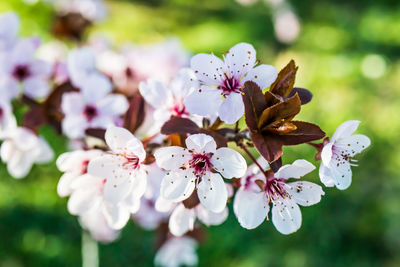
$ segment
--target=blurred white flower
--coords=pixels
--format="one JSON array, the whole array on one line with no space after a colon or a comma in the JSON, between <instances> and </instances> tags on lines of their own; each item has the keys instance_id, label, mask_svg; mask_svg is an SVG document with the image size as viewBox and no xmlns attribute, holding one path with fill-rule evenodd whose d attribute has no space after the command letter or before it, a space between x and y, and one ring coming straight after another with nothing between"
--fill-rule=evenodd
<instances>
[{"instance_id":1,"label":"blurred white flower","mask_svg":"<svg viewBox=\"0 0 400 267\"><path fill-rule=\"evenodd\" d=\"M160 249L157 252L155 259L155 265L165 267L178 267L183 265L190 266L195 266L198 262L198 258L196 253L196 249L198 245L196 240L192 238L188 237L172 237L164 243Z\"/></svg>"},{"instance_id":2,"label":"blurred white flower","mask_svg":"<svg viewBox=\"0 0 400 267\"><path fill-rule=\"evenodd\" d=\"M136 213L140 207L140 200L146 190L147 174L143 165L146 155L142 143L127 130L119 127L109 127L106 132L105 136L106 144L110 147L111 152L90 161L88 167L88 173L94 176L104 178L104 199L110 204L106 206L110 213L110 219L112 227L116 229L122 228L128 220L131 214Z\"/></svg>"},{"instance_id":3,"label":"blurred white flower","mask_svg":"<svg viewBox=\"0 0 400 267\"><path fill-rule=\"evenodd\" d=\"M173 116L189 118L190 117L201 122L198 118L192 116L191 117L184 104L184 99L192 90L196 90L199 85L195 75L191 69L181 69L168 86L161 82L153 79L148 80L139 84L139 89L141 94L147 102L155 109L153 114L154 122L160 127Z\"/></svg>"},{"instance_id":4,"label":"blurred white flower","mask_svg":"<svg viewBox=\"0 0 400 267\"><path fill-rule=\"evenodd\" d=\"M191 58L191 66L201 84L201 88L192 92L185 100L185 105L189 112L203 116L219 116L221 120L229 124L234 123L240 119L244 113L244 106L242 98L242 89L246 81L253 81L262 89L270 86L275 80L277 76L277 71L274 66L264 64L257 66L256 53L252 45L245 43L239 43L229 50L222 60L212 54L198 54Z\"/></svg>"},{"instance_id":5,"label":"blurred white flower","mask_svg":"<svg viewBox=\"0 0 400 267\"><path fill-rule=\"evenodd\" d=\"M297 179L305 175L316 168L306 160L297 160L293 164L283 165L275 174L268 170L268 179L261 171L249 173L241 179L241 187L237 192L234 201L234 211L241 226L248 229L252 229L257 227L267 218L269 211L269 205L272 204L272 221L277 230L283 234L290 234L296 231L300 228L302 219L300 209L298 205L309 206L320 202L321 196L325 194L319 185L305 181L293 182L287 183L288 179L293 178Z\"/></svg>"},{"instance_id":6,"label":"blurred white flower","mask_svg":"<svg viewBox=\"0 0 400 267\"><path fill-rule=\"evenodd\" d=\"M33 164L38 163L46 163L52 160L54 154L52 150L45 140L41 137L39 137L30 130L23 127L16 127L6 131L5 136L3 136L4 141L1 146L0 152L2 161L6 163L8 171L13 178L24 178L29 172Z\"/></svg>"},{"instance_id":7,"label":"blurred white flower","mask_svg":"<svg viewBox=\"0 0 400 267\"><path fill-rule=\"evenodd\" d=\"M16 43L20 25L20 23L18 15L14 12L5 12L0 14L0 53L1 53L8 50L9 49Z\"/></svg>"},{"instance_id":8,"label":"blurred white flower","mask_svg":"<svg viewBox=\"0 0 400 267\"><path fill-rule=\"evenodd\" d=\"M52 73L53 79L56 84L61 84L65 82L69 79L66 60L68 53L68 49L66 45L61 42L57 41L54 41L47 43L40 46L37 53L38 58L39 58L52 64L53 66Z\"/></svg>"},{"instance_id":9,"label":"blurred white flower","mask_svg":"<svg viewBox=\"0 0 400 267\"><path fill-rule=\"evenodd\" d=\"M294 12L289 9L282 9L284 10L280 10L275 14L274 21L274 29L276 37L280 42L285 43L291 43L296 40L300 33L300 25L299 20L297 16Z\"/></svg>"},{"instance_id":10,"label":"blurred white flower","mask_svg":"<svg viewBox=\"0 0 400 267\"><path fill-rule=\"evenodd\" d=\"M63 93L61 108L65 116L62 122L62 129L64 134L73 139L78 138L83 138L85 135L85 130L89 128L102 128L104 129L110 126L116 125L121 116L127 111L129 104L125 96L118 94L108 94L111 92L111 88L106 85L104 79L98 79L98 76L88 76L82 84L81 91L77 92Z\"/></svg>"},{"instance_id":11,"label":"blurred white flower","mask_svg":"<svg viewBox=\"0 0 400 267\"><path fill-rule=\"evenodd\" d=\"M0 100L0 139L1 139L6 136L7 131L16 127L17 126L15 117L12 111L12 108L9 102L5 100L1 99Z\"/></svg>"},{"instance_id":12,"label":"blurred white flower","mask_svg":"<svg viewBox=\"0 0 400 267\"><path fill-rule=\"evenodd\" d=\"M29 97L34 98L45 98L50 92L49 80L51 73L51 64L42 60L35 58L35 54L38 44L36 39L22 39L17 42L0 60L0 84L7 87L9 97L13 98L19 95L20 89Z\"/></svg>"},{"instance_id":13,"label":"blurred white flower","mask_svg":"<svg viewBox=\"0 0 400 267\"><path fill-rule=\"evenodd\" d=\"M357 162L352 159L355 155L361 152L370 145L370 140L367 136L359 134L353 134L358 128L360 121L346 121L339 126L333 135L329 143L324 146L321 155L321 163L319 173L321 181L325 186L330 187L336 186L338 189L342 190L346 189L350 186L352 179L352 175L351 166L356 166L351 162Z\"/></svg>"},{"instance_id":14,"label":"blurred white flower","mask_svg":"<svg viewBox=\"0 0 400 267\"><path fill-rule=\"evenodd\" d=\"M90 21L95 22L104 19L107 15L107 10L105 4L103 0L46 0L52 3L57 11L62 14L75 13L81 14L85 18Z\"/></svg>"},{"instance_id":15,"label":"blurred white flower","mask_svg":"<svg viewBox=\"0 0 400 267\"><path fill-rule=\"evenodd\" d=\"M216 143L212 137L204 134L195 134L189 136L186 140L186 148L175 146L166 147L158 149L154 155L158 166L168 171L163 180L161 186L161 194L165 199L177 202L183 201L189 197L196 188L200 202L209 210L216 213L222 212L226 205L228 194L227 189L221 175L225 178L241 177L245 174L247 166L244 158L237 152L229 148L216 148Z\"/></svg>"}]
</instances>

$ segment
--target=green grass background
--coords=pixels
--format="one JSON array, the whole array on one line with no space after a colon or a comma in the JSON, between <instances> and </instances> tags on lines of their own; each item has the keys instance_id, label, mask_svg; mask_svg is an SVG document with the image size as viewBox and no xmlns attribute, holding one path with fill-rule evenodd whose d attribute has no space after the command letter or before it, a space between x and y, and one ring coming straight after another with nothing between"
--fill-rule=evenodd
<instances>
[{"instance_id":1,"label":"green grass background","mask_svg":"<svg viewBox=\"0 0 400 267\"><path fill-rule=\"evenodd\" d=\"M240 227L233 213L223 225L209 228L207 239L198 250L201 266L400 266L400 118L400 1L380 1L366 0L312 1L289 1L301 20L302 31L297 41L290 45L282 45L274 38L271 8L262 1L248 7L241 6L232 0L149 0L136 1L108 1L110 17L91 30L111 36L118 43L129 41L143 43L159 41L168 36L178 36L183 42L185 47L194 52L224 52L237 42L244 41L254 44L262 61L282 68L291 57L300 65L296 85L310 89L314 94L314 100L303 108L299 118L319 124L330 136L341 122L352 119L362 120L359 132L368 135L372 141L371 147L358 158L360 167L353 169L353 184L344 192L330 187L325 189L326 194L319 205L303 208L303 225L297 233L287 236L279 234L269 222L250 232ZM65 200L56 195L56 186L60 175L53 162L44 166L36 166L25 180L15 180L8 175L4 165L0 164L0 266L77 266L81 264L80 246L81 230L76 218L68 214ZM154 233L142 230L130 222L116 243L100 246L100 266L152 266ZM51 9L40 2L29 6L20 0L1 0L0 11L14 10L22 17L22 35L37 35L50 41ZM314 150L304 145L286 149L284 161L288 163L298 158L313 160ZM43 133L57 153L65 151L65 140L55 135L51 129L43 128ZM380 64L385 73L377 79L368 78L368 73ZM318 174L316 170L305 178L319 183Z\"/></svg>"}]
</instances>

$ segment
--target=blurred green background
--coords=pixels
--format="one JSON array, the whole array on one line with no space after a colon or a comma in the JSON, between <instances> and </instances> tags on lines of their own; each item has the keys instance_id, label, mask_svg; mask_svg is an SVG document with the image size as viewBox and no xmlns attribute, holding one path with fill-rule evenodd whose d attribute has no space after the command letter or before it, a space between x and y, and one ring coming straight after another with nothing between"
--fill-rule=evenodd
<instances>
[{"instance_id":1,"label":"blurred green background","mask_svg":"<svg viewBox=\"0 0 400 267\"><path fill-rule=\"evenodd\" d=\"M138 1L108 1L109 18L91 30L112 36L117 42L130 41L143 43L157 41L169 36L177 36L182 40L186 48L193 52L224 52L239 41L246 41L254 45L262 62L281 68L292 58L300 65L296 86L310 89L314 94L314 100L303 108L299 118L316 123L330 135L341 122L352 119L362 120L359 132L368 135L373 144L359 159L360 167L353 169L353 184L348 190L342 191L332 188L325 188L326 195L318 205L302 209L303 225L299 231L289 236L281 235L269 222L252 231L241 228L232 212L228 220L221 226L209 228L207 239L198 250L201 266L400 266L400 118L400 2L393 0L380 1L366 0L314 1L306 0L285 2L300 19L301 31L299 37L289 45L280 43L275 36L273 22L276 11L271 4L262 0L250 5L243 6L232 0L142 0ZM0 164L0 266L79 266L81 262L80 242L81 230L76 218L68 214L66 207L67 200L57 197L56 187L60 174L53 163L45 166L36 166L25 180L15 180L8 175L4 165ZM153 264L155 235L129 223L116 243L100 246L100 266L149 266ZM22 19L22 35L36 34L49 41L51 24L51 9L42 3L27 4L19 0L1 0L0 11L15 10ZM304 145L294 148L286 148L284 162L288 163L298 158L313 160L314 149ZM50 129L43 129L43 133L58 154L65 150L65 141L56 136ZM318 172L314 171L307 179L319 183Z\"/></svg>"}]
</instances>

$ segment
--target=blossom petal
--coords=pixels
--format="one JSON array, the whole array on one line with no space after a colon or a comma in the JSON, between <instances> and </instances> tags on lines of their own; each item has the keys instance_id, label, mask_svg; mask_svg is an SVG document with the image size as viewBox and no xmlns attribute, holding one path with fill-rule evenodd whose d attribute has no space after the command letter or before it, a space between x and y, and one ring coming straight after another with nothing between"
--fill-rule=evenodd
<instances>
[{"instance_id":1,"label":"blossom petal","mask_svg":"<svg viewBox=\"0 0 400 267\"><path fill-rule=\"evenodd\" d=\"M79 215L84 213L90 209L95 202L94 194L94 190L77 190L69 197L67 208L68 206L68 211L73 215Z\"/></svg>"},{"instance_id":2,"label":"blossom petal","mask_svg":"<svg viewBox=\"0 0 400 267\"><path fill-rule=\"evenodd\" d=\"M253 229L259 226L265 219L269 211L269 205L267 200L263 192L255 192L241 188L237 192L235 197L233 206L234 212L241 226L247 229Z\"/></svg>"},{"instance_id":3,"label":"blossom petal","mask_svg":"<svg viewBox=\"0 0 400 267\"><path fill-rule=\"evenodd\" d=\"M133 177L129 177L126 179L122 178L124 177L118 177L122 179L119 182L116 175L112 178L110 178L106 180L106 182L104 186L104 199L113 204L117 204L121 201L125 200L131 192L133 188Z\"/></svg>"},{"instance_id":4,"label":"blossom petal","mask_svg":"<svg viewBox=\"0 0 400 267\"><path fill-rule=\"evenodd\" d=\"M87 122L83 117L79 116L67 116L63 119L62 124L62 130L65 135L70 138L73 139L83 138L85 135L85 131L87 127Z\"/></svg>"},{"instance_id":5,"label":"blossom petal","mask_svg":"<svg viewBox=\"0 0 400 267\"><path fill-rule=\"evenodd\" d=\"M242 77L249 71L253 68L256 62L256 52L254 48L251 44L245 43L239 43L232 47L229 51L224 57L225 63L231 76Z\"/></svg>"},{"instance_id":6,"label":"blossom petal","mask_svg":"<svg viewBox=\"0 0 400 267\"><path fill-rule=\"evenodd\" d=\"M178 202L188 198L192 193L195 187L195 182L196 176L189 170L178 170L176 171L168 172L164 177L161 183L161 187L160 191L163 198L176 202Z\"/></svg>"},{"instance_id":7,"label":"blossom petal","mask_svg":"<svg viewBox=\"0 0 400 267\"><path fill-rule=\"evenodd\" d=\"M360 123L360 121L354 120L350 120L341 124L336 130L331 139L331 142L334 142L339 139L351 136L357 129Z\"/></svg>"},{"instance_id":8,"label":"blossom petal","mask_svg":"<svg viewBox=\"0 0 400 267\"><path fill-rule=\"evenodd\" d=\"M352 180L352 173L350 163L346 161L338 162L336 160L332 160L329 166L328 165L330 172L331 178L335 181L335 185L338 189L343 190L347 189L350 185Z\"/></svg>"},{"instance_id":9,"label":"blossom petal","mask_svg":"<svg viewBox=\"0 0 400 267\"><path fill-rule=\"evenodd\" d=\"M193 230L194 226L195 219L196 217L194 209L186 209L182 203L175 208L170 217L169 222L169 229L172 234L176 236L181 236L188 232L189 231Z\"/></svg>"},{"instance_id":10,"label":"blossom petal","mask_svg":"<svg viewBox=\"0 0 400 267\"><path fill-rule=\"evenodd\" d=\"M92 74L86 77L82 83L81 92L83 96L87 103L95 104L96 103L103 98L112 91L112 87L111 83L108 78L104 77L103 75L99 74L95 73L97 74Z\"/></svg>"},{"instance_id":11,"label":"blossom petal","mask_svg":"<svg viewBox=\"0 0 400 267\"><path fill-rule=\"evenodd\" d=\"M196 77L203 83L207 85L219 85L220 81L224 74L225 68L224 62L219 58L212 54L197 54L191 58L190 64L191 68L195 73Z\"/></svg>"},{"instance_id":12,"label":"blossom petal","mask_svg":"<svg viewBox=\"0 0 400 267\"><path fill-rule=\"evenodd\" d=\"M359 134L357 135L352 135L348 137L343 138L339 140L335 143L335 147L340 147L341 151L344 152L343 154L349 157L352 157L357 154L361 152L369 146L370 146L371 141L368 137L364 135Z\"/></svg>"},{"instance_id":13,"label":"blossom petal","mask_svg":"<svg viewBox=\"0 0 400 267\"><path fill-rule=\"evenodd\" d=\"M130 217L130 213L128 209L121 205L115 205L107 203L103 206L103 214L104 214L107 221L107 222L111 228L117 230L121 229L125 226L128 221Z\"/></svg>"},{"instance_id":14,"label":"blossom petal","mask_svg":"<svg viewBox=\"0 0 400 267\"><path fill-rule=\"evenodd\" d=\"M15 151L10 159L7 163L7 169L11 176L18 179L20 178L24 178L30 171L34 162L34 158L30 155L21 151Z\"/></svg>"},{"instance_id":15,"label":"blossom petal","mask_svg":"<svg viewBox=\"0 0 400 267\"><path fill-rule=\"evenodd\" d=\"M235 150L228 148L223 147L218 149L211 158L211 162L214 167L217 171L221 173L224 178L231 178L235 177L239 178L245 175L247 169L247 165L245 160L243 156Z\"/></svg>"},{"instance_id":16,"label":"blossom petal","mask_svg":"<svg viewBox=\"0 0 400 267\"><path fill-rule=\"evenodd\" d=\"M171 146L169 147L165 147L157 149L154 154L156 161L157 165L161 168L165 169L166 170L178 170L191 159L191 153L189 153L187 149L181 147L175 146Z\"/></svg>"},{"instance_id":17,"label":"blossom petal","mask_svg":"<svg viewBox=\"0 0 400 267\"><path fill-rule=\"evenodd\" d=\"M63 93L62 98L61 109L64 114L79 115L81 115L85 106L85 104L84 99L83 99L81 94L77 92L72 92L70 93Z\"/></svg>"},{"instance_id":18,"label":"blossom petal","mask_svg":"<svg viewBox=\"0 0 400 267\"><path fill-rule=\"evenodd\" d=\"M232 93L228 95L219 108L218 113L222 121L223 121L228 124L232 124L236 122L243 116L244 112L244 106L242 98L242 95L238 93Z\"/></svg>"},{"instance_id":19,"label":"blossom petal","mask_svg":"<svg viewBox=\"0 0 400 267\"><path fill-rule=\"evenodd\" d=\"M169 90L162 82L152 79L150 79L145 82L141 82L139 85L139 90L145 101L155 108L158 109L161 105L165 104L165 102L169 94Z\"/></svg>"},{"instance_id":20,"label":"blossom petal","mask_svg":"<svg viewBox=\"0 0 400 267\"><path fill-rule=\"evenodd\" d=\"M187 147L187 149L192 150L197 153L215 153L216 151L216 143L212 137L208 135L204 134L194 134L187 137L185 142Z\"/></svg>"},{"instance_id":21,"label":"blossom petal","mask_svg":"<svg viewBox=\"0 0 400 267\"><path fill-rule=\"evenodd\" d=\"M207 226L215 225L219 225L221 224L227 219L228 215L228 210L227 206L222 212L216 213L212 212L207 209L202 205L197 205L195 209L198 219Z\"/></svg>"},{"instance_id":22,"label":"blossom petal","mask_svg":"<svg viewBox=\"0 0 400 267\"><path fill-rule=\"evenodd\" d=\"M280 199L273 202L272 213L272 221L277 230L283 234L287 235L296 232L300 228L302 220L301 212L299 207L293 200L285 199Z\"/></svg>"},{"instance_id":23,"label":"blossom petal","mask_svg":"<svg viewBox=\"0 0 400 267\"><path fill-rule=\"evenodd\" d=\"M228 195L227 189L224 182L222 178L219 174L215 173L209 173L202 177L202 181L197 185L197 191L200 202L209 210L216 213L222 212L226 206Z\"/></svg>"},{"instance_id":24,"label":"blossom petal","mask_svg":"<svg viewBox=\"0 0 400 267\"><path fill-rule=\"evenodd\" d=\"M128 99L127 101L126 97L120 94L111 94L98 101L97 106L101 115L118 116L124 114L127 110L129 106Z\"/></svg>"},{"instance_id":25,"label":"blossom petal","mask_svg":"<svg viewBox=\"0 0 400 267\"><path fill-rule=\"evenodd\" d=\"M57 188L57 192L60 197L65 197L71 194L72 193L71 184L74 179L80 174L78 173L67 172L62 175L58 183Z\"/></svg>"},{"instance_id":26,"label":"blossom petal","mask_svg":"<svg viewBox=\"0 0 400 267\"><path fill-rule=\"evenodd\" d=\"M332 158L333 152L332 150L333 148L334 143L333 142L329 142L331 143L326 144L323 148L321 152L321 160L323 164L328 165L329 165Z\"/></svg>"},{"instance_id":27,"label":"blossom petal","mask_svg":"<svg viewBox=\"0 0 400 267\"><path fill-rule=\"evenodd\" d=\"M283 166L276 172L274 176L277 178L289 179L290 178L299 178L307 174L315 169L315 166L306 160L300 159L295 161L291 164L288 164Z\"/></svg>"},{"instance_id":28,"label":"blossom petal","mask_svg":"<svg viewBox=\"0 0 400 267\"><path fill-rule=\"evenodd\" d=\"M50 161L54 158L54 153L52 149L45 139L41 137L39 137L38 144L38 154L35 159L35 163L46 163Z\"/></svg>"},{"instance_id":29,"label":"blossom petal","mask_svg":"<svg viewBox=\"0 0 400 267\"><path fill-rule=\"evenodd\" d=\"M206 86L201 86L201 89L193 90L189 95L184 98L184 104L187 110L192 114L204 116L214 117L218 114L218 110L223 102L223 98L219 89Z\"/></svg>"},{"instance_id":30,"label":"blossom petal","mask_svg":"<svg viewBox=\"0 0 400 267\"><path fill-rule=\"evenodd\" d=\"M142 160L144 160L145 154L144 150L143 145L140 140L135 137L131 132L124 128L112 126L107 128L105 135L105 139L107 144L111 150L117 153L125 154L130 152L137 156Z\"/></svg>"},{"instance_id":31,"label":"blossom petal","mask_svg":"<svg viewBox=\"0 0 400 267\"><path fill-rule=\"evenodd\" d=\"M25 80L23 86L24 91L26 95L32 98L37 98L41 99L47 97L50 91L50 87L47 81L41 78L35 78L37 77L33 78L30 78Z\"/></svg>"},{"instance_id":32,"label":"blossom petal","mask_svg":"<svg viewBox=\"0 0 400 267\"><path fill-rule=\"evenodd\" d=\"M321 200L321 196L325 194L321 186L317 185L317 184L306 181L298 181L300 182L296 182L288 183L286 189L292 197L299 205L306 206L310 206L320 202Z\"/></svg>"},{"instance_id":33,"label":"blossom petal","mask_svg":"<svg viewBox=\"0 0 400 267\"><path fill-rule=\"evenodd\" d=\"M242 82L244 83L247 81L252 81L254 82L262 89L269 87L276 79L278 75L276 68L270 65L266 65L264 64L256 67L249 71L246 76L243 80Z\"/></svg>"}]
</instances>

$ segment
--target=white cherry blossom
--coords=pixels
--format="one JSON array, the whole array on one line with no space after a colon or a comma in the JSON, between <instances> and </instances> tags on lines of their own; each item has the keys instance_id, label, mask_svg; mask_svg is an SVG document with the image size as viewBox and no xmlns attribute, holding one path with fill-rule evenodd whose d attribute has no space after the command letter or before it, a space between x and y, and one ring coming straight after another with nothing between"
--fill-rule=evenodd
<instances>
[{"instance_id":1,"label":"white cherry blossom","mask_svg":"<svg viewBox=\"0 0 400 267\"><path fill-rule=\"evenodd\" d=\"M184 104L184 98L193 90L197 89L199 86L197 79L192 70L188 69L181 69L168 86L167 86L162 82L154 79L150 79L145 82L141 82L139 85L139 89L141 94L144 98L155 110L153 114L154 121L161 126L172 116L183 117L191 117Z\"/></svg>"},{"instance_id":2,"label":"white cherry blossom","mask_svg":"<svg viewBox=\"0 0 400 267\"><path fill-rule=\"evenodd\" d=\"M5 136L3 136L4 141L1 146L0 152L2 161L6 163L8 172L15 178L22 178L27 175L35 163L46 163L52 160L54 154L51 148L43 138L38 136L30 130L23 127L18 127L7 130Z\"/></svg>"},{"instance_id":3,"label":"white cherry blossom","mask_svg":"<svg viewBox=\"0 0 400 267\"><path fill-rule=\"evenodd\" d=\"M246 81L252 81L259 85L261 89L268 87L274 82L277 76L277 71L273 66L264 64L256 66L256 52L252 45L245 43L239 43L230 49L221 61L221 59L212 54L198 54L191 58L191 67L194 71L201 85L199 89L192 92L185 100L185 104L189 112L203 116L219 116L221 120L229 124L234 123L240 119L244 113L244 105L242 99L242 89Z\"/></svg>"},{"instance_id":4,"label":"white cherry blossom","mask_svg":"<svg viewBox=\"0 0 400 267\"><path fill-rule=\"evenodd\" d=\"M61 108L65 116L62 122L62 129L64 134L73 139L85 137L85 130L89 128L106 128L110 126L116 125L122 115L125 113L128 108L129 104L125 96L118 94L108 94L111 92L111 88L104 86L103 80L99 79L95 76L88 76L82 85L81 92L71 92L63 94Z\"/></svg>"},{"instance_id":5,"label":"white cherry blossom","mask_svg":"<svg viewBox=\"0 0 400 267\"><path fill-rule=\"evenodd\" d=\"M50 0L53 4L55 8L58 12L62 14L75 13L81 14L85 18L90 21L94 22L102 20L107 16L107 10L105 4L103 0Z\"/></svg>"},{"instance_id":6,"label":"white cherry blossom","mask_svg":"<svg viewBox=\"0 0 400 267\"><path fill-rule=\"evenodd\" d=\"M90 161L88 167L88 173L94 176L103 178L105 182L104 187L104 199L110 204L105 206L111 216L110 220L115 221L113 228L118 228L123 227L130 216L138 211L140 207L140 200L146 190L147 178L147 174L143 165L146 155L146 153L140 140L133 136L128 130L117 127L109 127L106 132L105 137L106 142L111 151L104 155Z\"/></svg>"},{"instance_id":7,"label":"white cherry blossom","mask_svg":"<svg viewBox=\"0 0 400 267\"><path fill-rule=\"evenodd\" d=\"M338 189L342 190L346 189L350 186L352 179L352 175L351 166L355 166L354 162L357 162L352 159L355 155L361 152L371 144L370 140L367 136L359 134L353 134L357 129L359 125L360 121L346 121L340 125L333 135L329 143L324 146L321 153L321 163L319 173L321 181L325 186L330 187L336 186Z\"/></svg>"},{"instance_id":8,"label":"white cherry blossom","mask_svg":"<svg viewBox=\"0 0 400 267\"><path fill-rule=\"evenodd\" d=\"M157 252L155 258L155 265L165 267L178 267L183 265L188 266L195 266L198 262L198 258L196 253L196 249L198 245L197 241L192 238L184 236L186 237L173 237L167 240Z\"/></svg>"},{"instance_id":9,"label":"white cherry blossom","mask_svg":"<svg viewBox=\"0 0 400 267\"><path fill-rule=\"evenodd\" d=\"M165 199L178 202L188 198L196 188L199 200L207 209L213 212L218 213L223 211L226 205L228 194L225 184L222 177L229 179L235 177L241 177L245 174L247 166L244 158L237 152L229 148L224 147L217 149L216 143L212 137L204 134L195 134L189 136L186 140L186 148L175 146L160 148L155 153L156 162L158 166L168 171L163 180L161 186L161 194Z\"/></svg>"},{"instance_id":10,"label":"white cherry blossom","mask_svg":"<svg viewBox=\"0 0 400 267\"><path fill-rule=\"evenodd\" d=\"M241 187L237 192L234 201L234 211L241 226L248 229L253 229L259 226L268 216L271 203L272 207L272 221L277 230L283 234L290 234L296 231L300 228L302 219L299 205L304 206L309 206L320 202L321 198L324 193L319 185L306 181L288 182L288 179L293 178L297 179L305 175L315 169L315 166L305 160L297 160L292 164L284 165L275 173L267 170L264 175L261 171L253 172L249 172L241 180Z\"/></svg>"}]
</instances>

